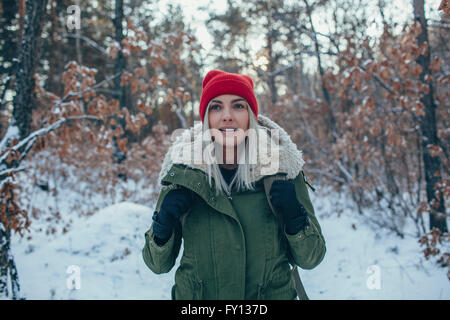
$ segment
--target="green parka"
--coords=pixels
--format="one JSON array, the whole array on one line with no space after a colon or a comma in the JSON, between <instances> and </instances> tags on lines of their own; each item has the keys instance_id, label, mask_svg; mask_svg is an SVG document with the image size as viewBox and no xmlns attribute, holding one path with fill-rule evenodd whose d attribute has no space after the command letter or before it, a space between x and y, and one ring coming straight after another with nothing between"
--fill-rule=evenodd
<instances>
[{"instance_id":1,"label":"green parka","mask_svg":"<svg viewBox=\"0 0 450 320\"><path fill-rule=\"evenodd\" d=\"M200 124L176 140L169 150L164 160L159 180L161 188L155 211L158 212L165 196L168 192L182 186L192 191L192 205L189 211L181 220L180 227L175 229L169 241L162 246L158 246L153 239L153 225L145 234L145 245L142 252L145 263L154 272L158 274L169 272L174 265L183 242L183 253L175 277L175 284L172 289L172 299L182 300L187 299L293 299L297 296L290 270L288 254L301 269L313 269L323 260L326 251L325 242L310 199L302 170L304 162L301 153L283 129L263 115L258 115L259 125L271 129L278 129L280 134L278 167L272 174L283 173L295 184L297 199L307 209L310 227L294 235L285 234L269 205L264 188L263 182L268 173L260 174L262 168L256 168L254 178L255 190L239 191L233 190L230 195L216 195L215 189L210 187L204 165L191 163L179 156L178 163L174 163L174 154L184 147L193 145L195 137L201 132ZM258 158L261 163L274 163L268 158L264 159Z\"/></svg>"}]
</instances>

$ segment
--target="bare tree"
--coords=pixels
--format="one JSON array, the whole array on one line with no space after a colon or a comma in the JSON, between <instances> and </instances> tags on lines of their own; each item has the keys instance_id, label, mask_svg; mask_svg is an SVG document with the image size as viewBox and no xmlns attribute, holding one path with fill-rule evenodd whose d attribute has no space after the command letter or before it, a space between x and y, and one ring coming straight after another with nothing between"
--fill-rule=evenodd
<instances>
[{"instance_id":1,"label":"bare tree","mask_svg":"<svg viewBox=\"0 0 450 320\"><path fill-rule=\"evenodd\" d=\"M47 0L34 0L26 2L26 25L22 45L15 77L16 77L15 87L16 95L14 99L14 104L13 117L2 145L7 146L15 138L21 139L25 137L29 134L33 105L34 87L35 89L34 73L39 53L40 38L42 31L42 23L46 8ZM9 226L10 221L9 208L7 206L6 211L0 224L0 296L4 295L9 296L15 299L19 298L20 285L19 286L17 269L10 250L10 246L11 230ZM15 165L14 161L8 164L6 170Z\"/></svg>"},{"instance_id":2,"label":"bare tree","mask_svg":"<svg viewBox=\"0 0 450 320\"><path fill-rule=\"evenodd\" d=\"M23 37L21 50L20 52L18 66L16 70L16 84L15 88L16 94L13 104L14 104L13 120L19 129L20 137L26 136L29 132L29 127L31 120L31 113L33 105L32 101L34 93L35 82L34 75L39 54L39 48L42 29L42 23L45 11L47 0L39 0L37 1L27 1L26 5L27 11L27 20L25 32Z\"/></svg>"},{"instance_id":3,"label":"bare tree","mask_svg":"<svg viewBox=\"0 0 450 320\"><path fill-rule=\"evenodd\" d=\"M430 231L434 226L443 232L448 232L446 220L444 198L440 182L442 181L441 166L440 158L432 156L429 148L438 145L436 118L436 105L433 94L433 86L431 82L428 82L424 79L431 74L430 67L430 60L431 52L428 42L428 36L427 23L424 11L424 0L413 0L414 16L415 21L420 24L421 32L417 37L418 47L427 47L418 58L416 62L421 66L422 70L420 77L421 82L428 88L423 94L420 102L425 106L424 111L425 115L420 118L420 123L422 135L423 158L425 174L426 188L427 197L430 208Z\"/></svg>"},{"instance_id":4,"label":"bare tree","mask_svg":"<svg viewBox=\"0 0 450 320\"><path fill-rule=\"evenodd\" d=\"M115 16L113 22L115 30L115 40L120 48L117 55L114 68L116 74L120 74L122 75L126 67L126 60L123 54L123 50L122 41L124 39L123 28L122 24L124 19L124 15L123 0L117 0L115 3ZM121 85L121 77L119 77L114 80L115 94L119 101L120 107L121 108L127 107L126 106L127 87ZM116 162L120 163L126 158L126 154L122 151L120 149L117 142L118 137L114 136L113 140L115 149L114 156ZM121 127L122 135L118 138L123 139L125 136L125 123L124 119L117 117L116 121Z\"/></svg>"}]
</instances>

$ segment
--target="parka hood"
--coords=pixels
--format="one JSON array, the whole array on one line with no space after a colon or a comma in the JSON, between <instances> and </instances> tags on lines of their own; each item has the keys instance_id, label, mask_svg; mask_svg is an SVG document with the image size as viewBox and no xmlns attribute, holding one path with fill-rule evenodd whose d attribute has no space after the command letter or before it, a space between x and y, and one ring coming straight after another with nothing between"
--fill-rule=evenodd
<instances>
[{"instance_id":1,"label":"parka hood","mask_svg":"<svg viewBox=\"0 0 450 320\"><path fill-rule=\"evenodd\" d=\"M258 114L258 124L268 130L259 130L259 140L267 143L258 143L257 162L256 166L253 168L251 182L255 182L263 178L268 175L273 175L279 173L285 173L287 179L294 179L300 172L304 164L302 152L297 147L285 130L266 116ZM208 170L208 166L206 162L202 160L202 154L198 150L202 150L203 126L201 122L197 122L193 127L184 130L181 134L176 137L165 156L159 176L158 181L158 186L162 186L161 182L174 164L181 164L189 168L200 170L207 174ZM277 133L279 137L277 140Z\"/></svg>"}]
</instances>

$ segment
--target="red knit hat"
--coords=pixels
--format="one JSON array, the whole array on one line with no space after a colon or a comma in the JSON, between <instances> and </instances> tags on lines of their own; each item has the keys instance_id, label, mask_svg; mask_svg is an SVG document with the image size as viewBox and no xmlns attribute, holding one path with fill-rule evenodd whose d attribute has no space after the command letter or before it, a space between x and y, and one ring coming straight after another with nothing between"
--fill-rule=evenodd
<instances>
[{"instance_id":1,"label":"red knit hat","mask_svg":"<svg viewBox=\"0 0 450 320\"><path fill-rule=\"evenodd\" d=\"M258 104L253 90L254 86L252 80L249 76L226 72L219 70L210 70L204 78L202 85L203 89L200 102L199 112L202 122L204 122L204 117L208 103L214 98L223 94L232 94L240 96L247 100L256 118L258 115Z\"/></svg>"}]
</instances>

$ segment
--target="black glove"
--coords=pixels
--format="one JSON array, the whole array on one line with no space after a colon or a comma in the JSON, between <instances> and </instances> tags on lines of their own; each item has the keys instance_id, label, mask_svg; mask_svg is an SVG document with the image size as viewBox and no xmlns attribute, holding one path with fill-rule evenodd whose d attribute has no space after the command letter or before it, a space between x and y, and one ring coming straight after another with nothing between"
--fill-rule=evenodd
<instances>
[{"instance_id":1,"label":"black glove","mask_svg":"<svg viewBox=\"0 0 450 320\"><path fill-rule=\"evenodd\" d=\"M285 180L275 180L270 190L270 199L273 206L282 216L285 224L286 233L291 234L295 234L309 225L309 223L306 210L301 203L297 200L295 188L294 184L292 182Z\"/></svg>"},{"instance_id":2,"label":"black glove","mask_svg":"<svg viewBox=\"0 0 450 320\"><path fill-rule=\"evenodd\" d=\"M181 187L181 188L173 190L167 193L161 205L159 213L155 211L153 218L154 224L153 226L155 242L159 245L163 245L169 240L176 225L180 220L181 216L188 211L191 205L192 198L188 189Z\"/></svg>"}]
</instances>

